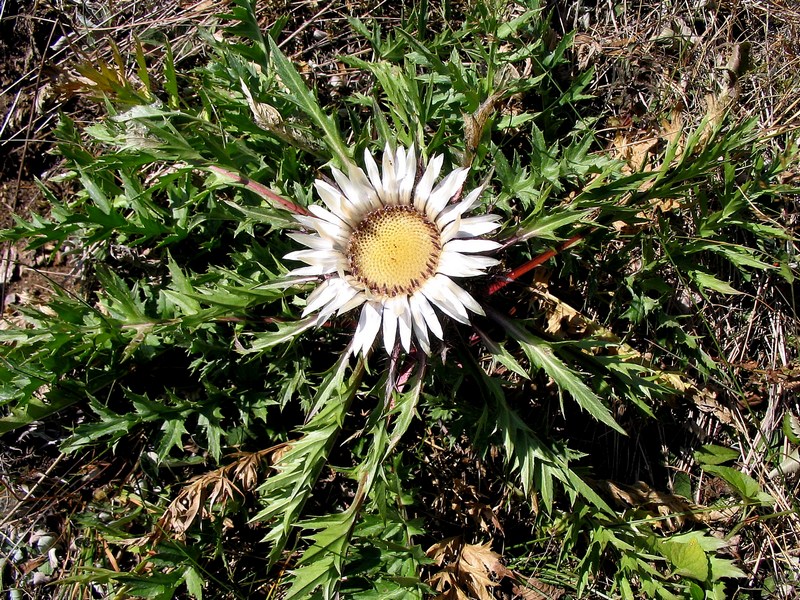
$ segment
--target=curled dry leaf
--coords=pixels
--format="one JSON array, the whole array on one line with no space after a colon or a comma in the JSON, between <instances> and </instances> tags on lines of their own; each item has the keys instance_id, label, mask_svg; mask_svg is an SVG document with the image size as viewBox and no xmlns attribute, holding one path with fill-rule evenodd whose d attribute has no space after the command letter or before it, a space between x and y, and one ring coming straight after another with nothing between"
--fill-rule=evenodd
<instances>
[{"instance_id":1,"label":"curled dry leaf","mask_svg":"<svg viewBox=\"0 0 800 600\"><path fill-rule=\"evenodd\" d=\"M645 482L639 481L631 485L622 484L610 481L606 481L601 484L619 506L640 509L656 517L662 518L653 522L654 528L665 528L671 532L682 528L687 519L698 520L694 515L697 507L682 497L670 493L653 490Z\"/></svg>"},{"instance_id":2,"label":"curled dry leaf","mask_svg":"<svg viewBox=\"0 0 800 600\"><path fill-rule=\"evenodd\" d=\"M502 583L510 584L510 590L514 597L523 600L557 600L564 594L564 590L543 582L534 577L526 577L508 568L502 564L500 555L490 549L490 541L483 544L466 544L461 536L457 536L445 539L427 549L427 554L442 569L429 578L428 582L438 593L435 600L492 600L496 597L493 592Z\"/></svg>"},{"instance_id":3,"label":"curled dry leaf","mask_svg":"<svg viewBox=\"0 0 800 600\"><path fill-rule=\"evenodd\" d=\"M469 516L473 523L486 533L498 532L504 536L502 525L493 508L482 500L482 496L474 485L469 484L463 479L457 478L453 480L451 494L450 511Z\"/></svg>"},{"instance_id":4,"label":"curled dry leaf","mask_svg":"<svg viewBox=\"0 0 800 600\"><path fill-rule=\"evenodd\" d=\"M465 508L467 513L475 524L484 532L491 533L492 528L504 536L504 531L500 522L492 507L482 502L475 501L466 503Z\"/></svg>"},{"instance_id":5,"label":"curled dry leaf","mask_svg":"<svg viewBox=\"0 0 800 600\"><path fill-rule=\"evenodd\" d=\"M500 562L500 555L491 550L489 542L477 545L466 543L460 535L442 540L428 549L427 554L441 569L427 581L439 594L436 599L447 600L492 600L494 596L491 590L503 578L514 574Z\"/></svg>"},{"instance_id":6,"label":"curled dry leaf","mask_svg":"<svg viewBox=\"0 0 800 600\"><path fill-rule=\"evenodd\" d=\"M154 531L148 536L150 540L159 539L169 533L174 534L178 539L182 539L186 532L197 519L212 517L211 508L223 508L232 500L255 488L259 480L259 472L268 458L269 465L274 463L275 456L284 446L279 446L255 452L241 452L233 454L234 462L204 474L192 478L171 503L159 520Z\"/></svg>"},{"instance_id":7,"label":"curled dry leaf","mask_svg":"<svg viewBox=\"0 0 800 600\"><path fill-rule=\"evenodd\" d=\"M512 584L511 590L514 595L515 600L557 600L564 595L565 590L543 582L533 577L523 579L521 578Z\"/></svg>"},{"instance_id":8,"label":"curled dry leaf","mask_svg":"<svg viewBox=\"0 0 800 600\"><path fill-rule=\"evenodd\" d=\"M619 506L633 508L641 510L651 515L656 519L653 523L654 529L663 528L669 531L676 531L681 529L687 521L698 523L710 523L729 520L738 513L741 507L729 507L722 510L710 509L704 506L693 503L680 496L665 492L654 490L645 483L640 481L632 485L627 485L608 481L596 482L598 488L603 489Z\"/></svg>"}]
</instances>

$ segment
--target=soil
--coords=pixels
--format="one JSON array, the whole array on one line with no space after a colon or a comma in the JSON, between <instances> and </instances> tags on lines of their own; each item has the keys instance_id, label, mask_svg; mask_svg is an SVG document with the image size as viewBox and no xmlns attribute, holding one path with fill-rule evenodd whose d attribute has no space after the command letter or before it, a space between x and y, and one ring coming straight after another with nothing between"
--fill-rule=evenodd
<instances>
[{"instance_id":1,"label":"soil","mask_svg":"<svg viewBox=\"0 0 800 600\"><path fill-rule=\"evenodd\" d=\"M58 164L59 158L47 152L50 146L49 137L55 113L50 107L45 107L42 102L53 71L47 63L48 49L57 30L55 22L47 22L45 14L34 13L35 2L11 2L4 4L0 30L0 111L2 118L0 134L0 230L14 225L14 214L25 220L33 215L48 215L48 204L35 180L44 176ZM52 286L51 279L60 285L69 284L65 274L70 269L60 260L53 261L48 249L28 250L24 244L7 242L0 243L0 307L16 304L42 301Z\"/></svg>"}]
</instances>

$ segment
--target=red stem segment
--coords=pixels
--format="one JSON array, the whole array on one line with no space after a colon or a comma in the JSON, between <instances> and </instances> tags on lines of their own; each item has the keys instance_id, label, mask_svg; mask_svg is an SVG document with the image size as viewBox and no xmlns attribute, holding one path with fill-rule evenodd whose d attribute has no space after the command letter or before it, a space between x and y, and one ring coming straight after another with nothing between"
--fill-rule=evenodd
<instances>
[{"instance_id":1,"label":"red stem segment","mask_svg":"<svg viewBox=\"0 0 800 600\"><path fill-rule=\"evenodd\" d=\"M584 239L584 235L576 235L561 243L554 249L549 250L516 268L502 279L496 281L489 286L487 290L487 295L492 295L520 277L548 260L557 254L576 244L580 241Z\"/></svg>"},{"instance_id":2,"label":"red stem segment","mask_svg":"<svg viewBox=\"0 0 800 600\"><path fill-rule=\"evenodd\" d=\"M212 171L234 180L237 183L249 189L259 195L275 202L287 210L296 214L305 215L310 215L309 211L302 207L291 202L280 196L265 186L233 171L232 171L214 165L207 167Z\"/></svg>"}]
</instances>

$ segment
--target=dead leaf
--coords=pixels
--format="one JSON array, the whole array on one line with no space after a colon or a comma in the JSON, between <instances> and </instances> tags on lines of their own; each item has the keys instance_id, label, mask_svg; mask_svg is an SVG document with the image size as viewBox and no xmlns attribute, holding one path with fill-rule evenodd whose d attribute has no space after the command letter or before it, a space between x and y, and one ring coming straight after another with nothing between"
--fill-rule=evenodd
<instances>
[{"instance_id":1,"label":"dead leaf","mask_svg":"<svg viewBox=\"0 0 800 600\"><path fill-rule=\"evenodd\" d=\"M19 266L17 260L17 250L12 245L0 254L0 285L4 285L9 283L19 276Z\"/></svg>"},{"instance_id":2,"label":"dead leaf","mask_svg":"<svg viewBox=\"0 0 800 600\"><path fill-rule=\"evenodd\" d=\"M713 415L723 424L736 426L737 421L734 412L729 408L725 406L717 400L717 394L712 391L691 386L687 389L688 395L701 412Z\"/></svg>"},{"instance_id":3,"label":"dead leaf","mask_svg":"<svg viewBox=\"0 0 800 600\"><path fill-rule=\"evenodd\" d=\"M458 599L477 600L493 600L494 596L491 589L498 585L499 580L514 574L500 562L500 555L492 551L489 542L477 545L465 543L460 536L443 539L428 549L427 554L442 570L433 575L427 582L440 594L436 598L444 600Z\"/></svg>"},{"instance_id":4,"label":"dead leaf","mask_svg":"<svg viewBox=\"0 0 800 600\"><path fill-rule=\"evenodd\" d=\"M235 459L232 463L193 478L184 486L162 515L150 536L127 541L132 544L140 544L144 539L152 543L170 533L174 534L177 539L183 539L186 532L196 520L213 517L212 509L225 507L229 502L255 488L259 481L259 471L265 463L274 464L276 455L284 450L285 444L255 452L242 452L234 454Z\"/></svg>"},{"instance_id":5,"label":"dead leaf","mask_svg":"<svg viewBox=\"0 0 800 600\"><path fill-rule=\"evenodd\" d=\"M562 589L545 583L534 577L526 577L507 568L502 562L499 554L491 550L489 541L483 544L466 544L460 536L443 539L428 549L427 554L442 569L427 580L438 593L435 600L494 600L495 596L493 592L502 582L510 583L510 588L515 597L524 600L557 600L566 592Z\"/></svg>"},{"instance_id":6,"label":"dead leaf","mask_svg":"<svg viewBox=\"0 0 800 600\"><path fill-rule=\"evenodd\" d=\"M624 507L639 509L659 518L653 522L654 528L665 528L669 531L675 531L681 529L687 520L699 521L694 514L699 508L684 498L670 493L653 490L645 482L639 481L630 486L610 481L604 481L603 486L616 503Z\"/></svg>"},{"instance_id":7,"label":"dead leaf","mask_svg":"<svg viewBox=\"0 0 800 600\"><path fill-rule=\"evenodd\" d=\"M565 590L543 582L536 578L532 577L524 579L517 573L518 581L513 584L511 590L515 597L524 600L557 600L564 595Z\"/></svg>"},{"instance_id":8,"label":"dead leaf","mask_svg":"<svg viewBox=\"0 0 800 600\"><path fill-rule=\"evenodd\" d=\"M501 534L504 535L504 531L501 524L492 507L487 504L480 502L467 502L465 506L466 511L476 525L483 531L487 533L492 533L492 527Z\"/></svg>"}]
</instances>

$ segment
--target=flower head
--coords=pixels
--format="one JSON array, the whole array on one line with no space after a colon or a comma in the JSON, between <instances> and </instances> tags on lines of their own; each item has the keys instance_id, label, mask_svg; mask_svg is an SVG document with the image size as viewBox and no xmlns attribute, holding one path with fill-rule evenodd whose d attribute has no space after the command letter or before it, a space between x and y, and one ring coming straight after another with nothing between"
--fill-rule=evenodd
<instances>
[{"instance_id":1,"label":"flower head","mask_svg":"<svg viewBox=\"0 0 800 600\"><path fill-rule=\"evenodd\" d=\"M305 262L308 266L293 270L289 275L325 277L307 299L304 316L319 311L316 324L322 324L335 313L340 314L362 306L353 344L353 353L367 353L380 331L387 352L392 353L398 335L404 349L409 352L413 341L424 353L430 353L431 332L441 340L443 333L438 311L462 323L469 323L469 312L483 314L482 308L471 295L450 278L480 276L499 261L479 253L498 249L499 243L479 237L500 227L496 215L463 216L477 206L482 188L475 189L456 203L468 173L467 167L453 170L434 186L442 168L443 156L434 156L418 179L415 149L399 147L394 153L387 144L380 169L369 151L364 155L366 171L350 164L347 175L336 169L331 169L336 185L318 179L314 186L328 209L315 205L308 206L310 215L295 215L296 220L314 233L294 233L289 236L308 248L290 253L284 258Z\"/></svg>"}]
</instances>

